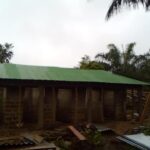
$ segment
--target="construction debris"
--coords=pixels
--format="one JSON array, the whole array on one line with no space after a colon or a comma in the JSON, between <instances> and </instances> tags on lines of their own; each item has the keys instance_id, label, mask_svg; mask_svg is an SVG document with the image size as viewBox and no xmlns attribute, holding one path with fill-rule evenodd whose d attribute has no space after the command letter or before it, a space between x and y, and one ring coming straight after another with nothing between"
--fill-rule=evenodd
<instances>
[{"instance_id":1,"label":"construction debris","mask_svg":"<svg viewBox=\"0 0 150 150\"><path fill-rule=\"evenodd\" d=\"M21 150L56 150L56 147L54 143L43 143L45 144L41 144L37 146L29 147Z\"/></svg>"},{"instance_id":2,"label":"construction debris","mask_svg":"<svg viewBox=\"0 0 150 150\"><path fill-rule=\"evenodd\" d=\"M33 134L25 133L27 134L23 134L22 136L32 141L36 144L42 144L40 143L44 142L44 138L41 136L37 134Z\"/></svg>"},{"instance_id":3,"label":"construction debris","mask_svg":"<svg viewBox=\"0 0 150 150\"><path fill-rule=\"evenodd\" d=\"M132 146L141 150L150 150L150 136L146 136L142 133L139 134L127 135L118 136L117 139L119 139L119 140L124 142Z\"/></svg>"},{"instance_id":4,"label":"construction debris","mask_svg":"<svg viewBox=\"0 0 150 150\"><path fill-rule=\"evenodd\" d=\"M86 137L79 132L76 128L72 126L68 126L69 130L80 140L82 141L86 140Z\"/></svg>"},{"instance_id":5,"label":"construction debris","mask_svg":"<svg viewBox=\"0 0 150 150\"><path fill-rule=\"evenodd\" d=\"M20 136L5 138L1 138L0 141L0 150L2 149L13 150L80 150L84 149L89 150L99 150L97 149L106 150L110 150L108 149L114 150L118 149L125 150L131 149L134 147L137 149L142 149L143 147L146 149L144 150L149 150L147 145L142 147L142 143L139 144L138 141L134 141L134 143L132 138L136 139L136 135L141 135L140 133L145 130L147 131L145 127L143 126L133 128L133 130L129 132L124 135L117 134L115 131L110 128L105 127L98 124L78 124L80 125L72 126L73 125L67 126L63 126L51 129L52 130L46 130L35 132L35 131L31 133L21 134ZM145 136L144 134L141 136Z\"/></svg>"},{"instance_id":6,"label":"construction debris","mask_svg":"<svg viewBox=\"0 0 150 150\"><path fill-rule=\"evenodd\" d=\"M13 137L5 138L1 138L0 141L0 150L6 149L11 150L9 149L14 150L56 150L56 146L52 143L49 143L43 140L43 137L42 137L38 135L26 134L23 136Z\"/></svg>"},{"instance_id":7,"label":"construction debris","mask_svg":"<svg viewBox=\"0 0 150 150\"><path fill-rule=\"evenodd\" d=\"M0 141L0 149L9 148L16 148L22 146L20 147L27 146L31 146L35 145L34 141L31 141L31 140L24 137L10 137L8 138L1 138Z\"/></svg>"}]
</instances>

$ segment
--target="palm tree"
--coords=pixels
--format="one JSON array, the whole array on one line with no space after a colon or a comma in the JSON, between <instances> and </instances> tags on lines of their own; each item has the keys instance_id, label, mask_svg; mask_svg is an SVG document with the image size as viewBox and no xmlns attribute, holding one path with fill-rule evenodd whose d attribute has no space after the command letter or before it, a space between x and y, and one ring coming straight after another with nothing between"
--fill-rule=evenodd
<instances>
[{"instance_id":1,"label":"palm tree","mask_svg":"<svg viewBox=\"0 0 150 150\"><path fill-rule=\"evenodd\" d=\"M104 54L105 53L100 53L95 56L96 60L97 60L102 63L104 63L104 62L108 64L110 67L108 68L111 68L111 71L115 72L120 68L121 62L121 55L119 49L113 44L109 44L108 46L109 52Z\"/></svg>"},{"instance_id":2,"label":"palm tree","mask_svg":"<svg viewBox=\"0 0 150 150\"><path fill-rule=\"evenodd\" d=\"M107 12L106 17L107 21L116 11L117 14L118 10L119 12L121 8L124 4L125 5L129 7L133 6L133 8L137 8L138 5L141 4L143 5L146 11L149 10L150 6L150 0L113 0L113 1L109 8Z\"/></svg>"},{"instance_id":3,"label":"palm tree","mask_svg":"<svg viewBox=\"0 0 150 150\"><path fill-rule=\"evenodd\" d=\"M124 49L123 46L121 50L114 44L109 44L108 47L109 51L106 53L99 53L96 55L94 60L91 60L89 56L87 55L84 56L79 63L79 67L76 68L85 69L101 69L106 70L119 74L134 78L136 78L136 79L150 82L150 49L147 53L138 55L134 53L134 48L136 44L137 43L128 43Z\"/></svg>"},{"instance_id":4,"label":"palm tree","mask_svg":"<svg viewBox=\"0 0 150 150\"><path fill-rule=\"evenodd\" d=\"M137 58L136 55L135 55L133 50L135 45L135 43L131 43L126 46L126 49L121 52L115 45L116 44L109 44L108 46L109 52L105 53L100 53L95 56L96 60L97 60L101 63L105 62L106 63L109 65L110 65L110 69L113 73L114 72L122 74L130 73L128 72L131 71L135 70L135 65L137 61L136 62Z\"/></svg>"},{"instance_id":5,"label":"palm tree","mask_svg":"<svg viewBox=\"0 0 150 150\"><path fill-rule=\"evenodd\" d=\"M9 63L9 62L13 55L13 52L10 50L14 47L13 46L12 44L5 43L4 45L0 44L0 63Z\"/></svg>"},{"instance_id":6,"label":"palm tree","mask_svg":"<svg viewBox=\"0 0 150 150\"><path fill-rule=\"evenodd\" d=\"M132 43L128 44L125 50L125 51L122 52L122 70L123 72L127 72L131 70L134 70L135 69L135 65L137 61L137 56L135 55L133 50L136 44L137 43Z\"/></svg>"},{"instance_id":7,"label":"palm tree","mask_svg":"<svg viewBox=\"0 0 150 150\"><path fill-rule=\"evenodd\" d=\"M139 76L137 76L138 78L143 80L144 78L145 81L149 81L150 83L150 75L149 77L150 71L150 49L148 52L142 55L138 55L136 60L137 60L135 63L137 75Z\"/></svg>"}]
</instances>

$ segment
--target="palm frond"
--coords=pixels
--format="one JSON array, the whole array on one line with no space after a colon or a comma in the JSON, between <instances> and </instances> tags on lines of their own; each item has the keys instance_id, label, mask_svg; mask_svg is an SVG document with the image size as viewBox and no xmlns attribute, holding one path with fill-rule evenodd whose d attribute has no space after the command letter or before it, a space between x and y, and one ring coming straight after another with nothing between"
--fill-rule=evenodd
<instances>
[{"instance_id":1,"label":"palm frond","mask_svg":"<svg viewBox=\"0 0 150 150\"><path fill-rule=\"evenodd\" d=\"M141 4L144 6L145 10L149 10L150 6L150 0L113 0L113 1L110 6L107 12L106 16L106 20L110 19L110 18L114 13L118 13L121 9L123 5L125 5L129 7L133 6L133 8L137 8L138 5Z\"/></svg>"}]
</instances>

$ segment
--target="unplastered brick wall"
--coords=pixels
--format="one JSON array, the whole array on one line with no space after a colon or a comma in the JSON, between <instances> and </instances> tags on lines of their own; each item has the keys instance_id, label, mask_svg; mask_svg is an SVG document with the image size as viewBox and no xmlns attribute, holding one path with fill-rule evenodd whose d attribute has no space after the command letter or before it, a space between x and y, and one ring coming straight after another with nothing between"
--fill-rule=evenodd
<instances>
[{"instance_id":1,"label":"unplastered brick wall","mask_svg":"<svg viewBox=\"0 0 150 150\"><path fill-rule=\"evenodd\" d=\"M4 123L5 127L13 128L14 127L16 128L19 121L20 117L22 114L22 112L18 109L20 108L19 95L19 88L15 87L7 87L6 89L6 93L7 93L5 98L4 105Z\"/></svg>"},{"instance_id":2,"label":"unplastered brick wall","mask_svg":"<svg viewBox=\"0 0 150 150\"><path fill-rule=\"evenodd\" d=\"M0 123L2 126L3 122L3 99L4 95L3 97L4 89L5 88L0 88Z\"/></svg>"}]
</instances>

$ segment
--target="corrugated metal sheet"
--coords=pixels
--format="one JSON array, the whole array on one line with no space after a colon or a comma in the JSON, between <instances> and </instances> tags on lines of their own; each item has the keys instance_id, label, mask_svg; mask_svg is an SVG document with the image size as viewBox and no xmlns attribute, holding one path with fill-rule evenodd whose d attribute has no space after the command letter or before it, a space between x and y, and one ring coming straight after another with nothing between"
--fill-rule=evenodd
<instances>
[{"instance_id":1,"label":"corrugated metal sheet","mask_svg":"<svg viewBox=\"0 0 150 150\"><path fill-rule=\"evenodd\" d=\"M116 138L124 142L137 148L141 150L150 150L150 136L147 136L142 133L138 133L140 134L127 135L119 136Z\"/></svg>"},{"instance_id":2,"label":"corrugated metal sheet","mask_svg":"<svg viewBox=\"0 0 150 150\"><path fill-rule=\"evenodd\" d=\"M147 83L143 82L133 79L129 78L119 75L113 74L113 73L101 70L85 70L69 68L48 67L38 66L17 65L15 65L17 64L0 64L0 79L10 79L29 80L40 80L59 81L63 81L82 82L90 82L105 83L122 84L141 85L148 85Z\"/></svg>"},{"instance_id":3,"label":"corrugated metal sheet","mask_svg":"<svg viewBox=\"0 0 150 150\"><path fill-rule=\"evenodd\" d=\"M31 141L31 140L24 137L18 137L20 136L16 137L2 138L0 140L0 149L4 149L17 148L25 146L31 146L35 145L35 142Z\"/></svg>"}]
</instances>

